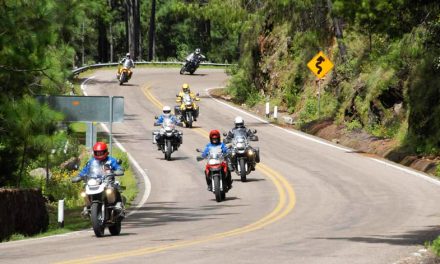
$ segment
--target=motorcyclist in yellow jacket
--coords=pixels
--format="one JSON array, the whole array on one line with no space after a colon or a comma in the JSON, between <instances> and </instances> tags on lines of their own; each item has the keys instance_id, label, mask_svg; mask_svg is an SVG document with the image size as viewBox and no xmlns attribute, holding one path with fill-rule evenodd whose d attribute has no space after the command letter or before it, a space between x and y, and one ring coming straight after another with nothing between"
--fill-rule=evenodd
<instances>
[{"instance_id":1,"label":"motorcyclist in yellow jacket","mask_svg":"<svg viewBox=\"0 0 440 264\"><path fill-rule=\"evenodd\" d=\"M191 92L190 89L189 84L185 83L181 86L182 89L177 96L176 101L178 103L180 103L180 111L183 112L186 110L186 107L184 103L183 102L183 98L185 94L189 95L191 98L193 102L193 107L195 115L194 116L194 121L197 121L197 118L199 114L199 108L195 103L195 101L199 101L201 99L197 97L198 95Z\"/></svg>"}]
</instances>

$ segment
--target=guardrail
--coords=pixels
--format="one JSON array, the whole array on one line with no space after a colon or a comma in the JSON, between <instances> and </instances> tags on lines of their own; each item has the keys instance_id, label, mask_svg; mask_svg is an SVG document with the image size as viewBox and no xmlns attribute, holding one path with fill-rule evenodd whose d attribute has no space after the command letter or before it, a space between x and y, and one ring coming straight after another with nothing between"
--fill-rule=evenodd
<instances>
[{"instance_id":1,"label":"guardrail","mask_svg":"<svg viewBox=\"0 0 440 264\"><path fill-rule=\"evenodd\" d=\"M98 68L112 66L116 66L120 63L100 63L96 64L88 65L78 68L72 70L72 73L75 75L88 70ZM149 64L154 65L154 64L173 65L173 64L177 65L181 65L185 62L174 61L176 62L163 62L153 61L149 62L143 61L139 61L141 62L135 62L136 65L145 65ZM199 65L214 66L225 67L233 65L234 64L222 63L215 63L203 62Z\"/></svg>"}]
</instances>

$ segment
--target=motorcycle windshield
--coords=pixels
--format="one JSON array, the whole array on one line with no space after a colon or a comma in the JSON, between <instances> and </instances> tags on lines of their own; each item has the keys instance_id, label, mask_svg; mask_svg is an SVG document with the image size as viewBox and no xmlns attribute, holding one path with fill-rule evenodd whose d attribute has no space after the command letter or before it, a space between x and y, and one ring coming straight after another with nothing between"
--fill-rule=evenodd
<instances>
[{"instance_id":1,"label":"motorcycle windshield","mask_svg":"<svg viewBox=\"0 0 440 264\"><path fill-rule=\"evenodd\" d=\"M172 119L170 118L164 118L163 124L162 125L165 130L173 130L175 126L175 125Z\"/></svg>"},{"instance_id":2,"label":"motorcycle windshield","mask_svg":"<svg viewBox=\"0 0 440 264\"><path fill-rule=\"evenodd\" d=\"M209 159L216 159L220 160L223 159L223 153L221 147L222 146L218 146L216 147L212 147L209 151Z\"/></svg>"},{"instance_id":3,"label":"motorcycle windshield","mask_svg":"<svg viewBox=\"0 0 440 264\"><path fill-rule=\"evenodd\" d=\"M183 101L185 105L192 105L192 99L190 95L188 94L184 94L183 97Z\"/></svg>"},{"instance_id":4,"label":"motorcycle windshield","mask_svg":"<svg viewBox=\"0 0 440 264\"><path fill-rule=\"evenodd\" d=\"M89 168L89 172L88 177L91 178L103 178L103 177L105 174L104 169L100 161L93 159L95 160L92 160Z\"/></svg>"}]
</instances>

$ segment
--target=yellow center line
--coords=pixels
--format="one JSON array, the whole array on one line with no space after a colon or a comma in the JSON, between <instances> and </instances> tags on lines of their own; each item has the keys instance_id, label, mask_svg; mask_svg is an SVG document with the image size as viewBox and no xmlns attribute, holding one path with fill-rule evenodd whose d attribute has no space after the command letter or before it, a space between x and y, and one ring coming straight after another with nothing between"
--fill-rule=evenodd
<instances>
[{"instance_id":1,"label":"yellow center line","mask_svg":"<svg viewBox=\"0 0 440 264\"><path fill-rule=\"evenodd\" d=\"M266 165L259 163L256 168L272 181L278 191L279 199L275 208L268 214L256 221L245 226L231 230L203 237L167 244L152 247L148 247L116 253L79 259L62 262L63 264L82 263L94 263L119 259L126 257L140 256L176 248L184 247L211 241L228 237L235 236L260 229L283 218L291 212L295 206L296 200L295 194L293 189L289 182L280 174ZM163 104L151 94L148 87L144 87L142 90L147 98L156 106L161 109ZM194 128L190 131L195 131L204 137L208 138L208 132L200 128Z\"/></svg>"}]
</instances>

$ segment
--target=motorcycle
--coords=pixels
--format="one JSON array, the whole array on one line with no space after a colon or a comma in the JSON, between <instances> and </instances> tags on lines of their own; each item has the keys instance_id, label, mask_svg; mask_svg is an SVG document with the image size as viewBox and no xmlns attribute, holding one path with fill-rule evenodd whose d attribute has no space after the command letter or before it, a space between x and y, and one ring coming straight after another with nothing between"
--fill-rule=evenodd
<instances>
[{"instance_id":1,"label":"motorcycle","mask_svg":"<svg viewBox=\"0 0 440 264\"><path fill-rule=\"evenodd\" d=\"M132 65L131 65L129 60L126 60L122 66L120 64L118 67L118 71L117 78L118 80L120 85L121 85L131 79L132 73L132 72L130 69Z\"/></svg>"},{"instance_id":2,"label":"motorcycle","mask_svg":"<svg viewBox=\"0 0 440 264\"><path fill-rule=\"evenodd\" d=\"M183 65L180 71L180 73L182 76L185 72L189 72L191 75L196 71L200 64L200 60L198 59L194 58L190 60L187 60Z\"/></svg>"},{"instance_id":3,"label":"motorcycle","mask_svg":"<svg viewBox=\"0 0 440 264\"><path fill-rule=\"evenodd\" d=\"M211 180L211 190L215 195L216 201L220 202L226 199L226 194L229 190L226 178L229 173L230 173L228 169L227 163L225 157L222 152L220 145L219 147L211 148L209 153L207 157L207 163L205 168L205 172ZM197 157L198 162L204 159L201 157ZM202 150L196 149L197 152L201 152Z\"/></svg>"},{"instance_id":4,"label":"motorcycle","mask_svg":"<svg viewBox=\"0 0 440 264\"><path fill-rule=\"evenodd\" d=\"M98 237L102 237L107 226L111 235L119 235L121 231L121 223L125 216L125 210L122 208L116 208L117 199L123 189L119 182L114 179L115 176L123 176L121 175L115 175L107 166L109 165L102 164L97 160L93 160L90 165L90 171L85 180L85 190L81 194L85 201L87 213L90 217L95 235ZM118 200L122 203L122 198Z\"/></svg>"},{"instance_id":5,"label":"motorcycle","mask_svg":"<svg viewBox=\"0 0 440 264\"><path fill-rule=\"evenodd\" d=\"M175 106L175 107L174 111L176 116L179 116L181 121L185 124L186 127L192 128L193 123L197 118L199 114L199 108L196 108L196 107L190 94L183 94L183 96L176 95L177 99L175 101L182 104L179 106ZM199 101L200 99L195 97L195 101ZM199 94L195 95L198 96Z\"/></svg>"},{"instance_id":6,"label":"motorcycle","mask_svg":"<svg viewBox=\"0 0 440 264\"><path fill-rule=\"evenodd\" d=\"M231 162L236 173L240 178L242 182L247 182L247 176L251 171L255 170L256 162L259 162L259 148L254 148L250 146L249 141L258 141L258 136L254 135L248 139L245 131L237 131L234 135L230 149ZM256 130L252 131L255 135ZM224 135L226 138L226 133Z\"/></svg>"},{"instance_id":7,"label":"motorcycle","mask_svg":"<svg viewBox=\"0 0 440 264\"><path fill-rule=\"evenodd\" d=\"M171 160L171 154L175 151L177 151L179 147L182 143L182 137L183 133L175 129L175 125L171 118L164 118L164 120L160 129L160 130L153 131L153 144L157 144L160 149L164 154L165 159L169 161ZM156 140L159 135L159 141Z\"/></svg>"}]
</instances>

